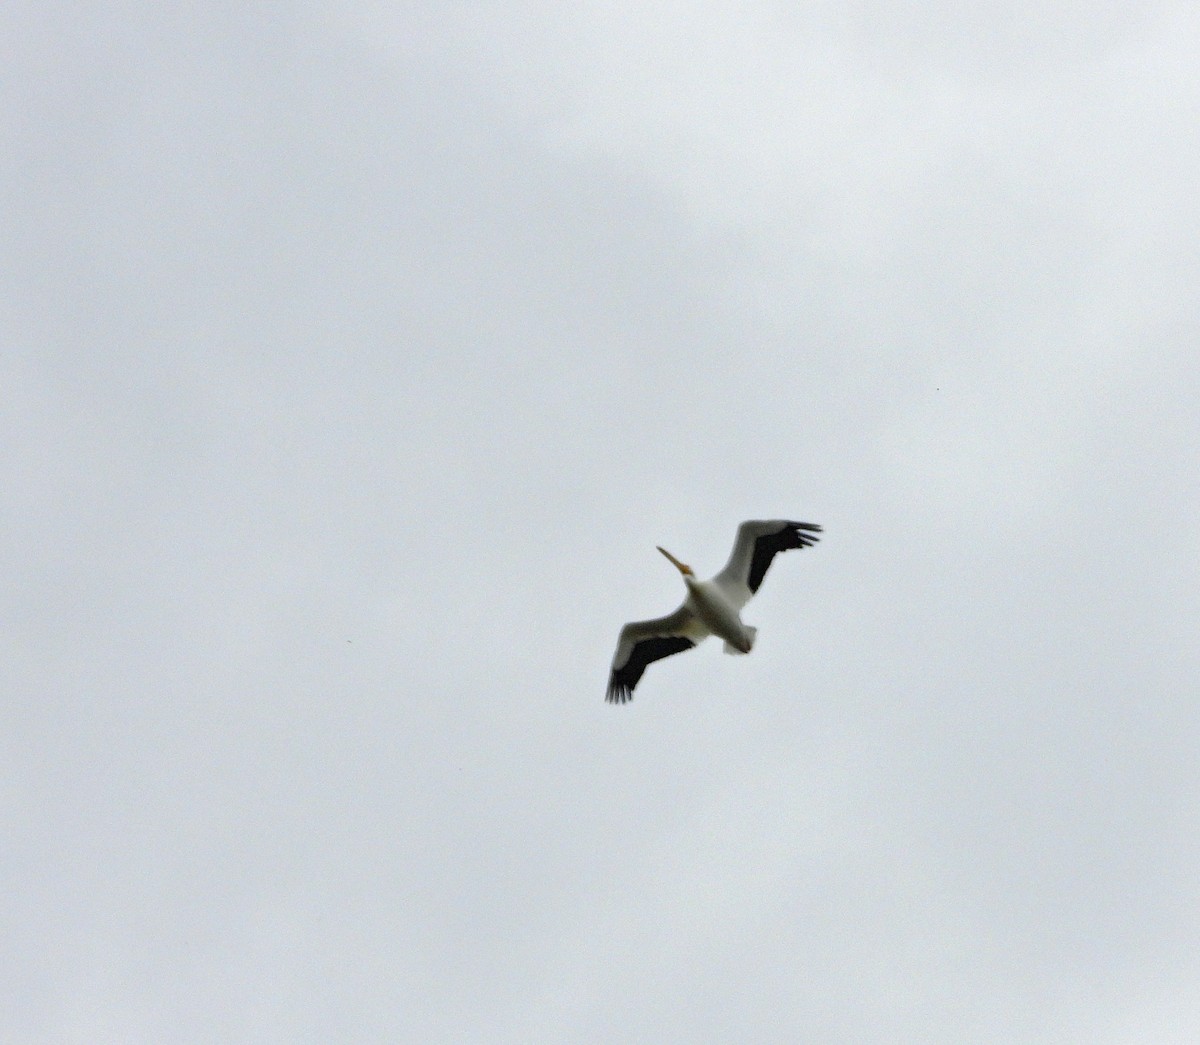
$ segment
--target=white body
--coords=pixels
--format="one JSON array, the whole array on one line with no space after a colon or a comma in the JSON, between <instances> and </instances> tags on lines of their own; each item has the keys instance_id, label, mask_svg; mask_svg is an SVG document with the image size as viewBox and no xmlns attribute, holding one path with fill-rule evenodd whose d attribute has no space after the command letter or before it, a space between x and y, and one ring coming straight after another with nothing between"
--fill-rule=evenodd
<instances>
[{"instance_id":1,"label":"white body","mask_svg":"<svg viewBox=\"0 0 1200 1045\"><path fill-rule=\"evenodd\" d=\"M731 602L723 588L714 580L700 581L689 575L683 575L689 592L684 607L698 618L711 633L725 640L727 652L749 653L752 647L756 630L745 625L742 621L737 607Z\"/></svg>"}]
</instances>

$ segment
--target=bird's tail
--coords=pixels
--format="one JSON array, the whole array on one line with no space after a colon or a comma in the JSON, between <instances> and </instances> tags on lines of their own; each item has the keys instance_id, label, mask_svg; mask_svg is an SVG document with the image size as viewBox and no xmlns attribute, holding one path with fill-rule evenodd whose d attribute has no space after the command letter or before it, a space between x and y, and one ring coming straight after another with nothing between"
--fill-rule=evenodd
<instances>
[{"instance_id":1,"label":"bird's tail","mask_svg":"<svg viewBox=\"0 0 1200 1045\"><path fill-rule=\"evenodd\" d=\"M757 628L750 626L744 628L747 641L747 649L743 650L727 642L724 645L724 653L734 655L742 655L749 652L753 646L757 632Z\"/></svg>"}]
</instances>

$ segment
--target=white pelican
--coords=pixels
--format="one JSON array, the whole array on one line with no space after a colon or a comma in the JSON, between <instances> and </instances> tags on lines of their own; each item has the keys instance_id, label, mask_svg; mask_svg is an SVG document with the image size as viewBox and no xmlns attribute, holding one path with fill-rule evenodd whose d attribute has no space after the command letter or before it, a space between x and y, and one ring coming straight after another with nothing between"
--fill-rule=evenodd
<instances>
[{"instance_id":1,"label":"white pelican","mask_svg":"<svg viewBox=\"0 0 1200 1045\"><path fill-rule=\"evenodd\" d=\"M730 558L723 569L708 581L697 581L691 568L659 546L658 550L678 568L689 591L684 602L673 614L657 619L628 623L621 629L608 683L606 700L611 703L624 703L632 699L632 694L648 664L691 648L713 633L725 640L725 653L749 654L758 630L741 622L740 611L758 589L775 555L790 549L808 547L818 542L821 525L783 520L751 521L741 523Z\"/></svg>"}]
</instances>

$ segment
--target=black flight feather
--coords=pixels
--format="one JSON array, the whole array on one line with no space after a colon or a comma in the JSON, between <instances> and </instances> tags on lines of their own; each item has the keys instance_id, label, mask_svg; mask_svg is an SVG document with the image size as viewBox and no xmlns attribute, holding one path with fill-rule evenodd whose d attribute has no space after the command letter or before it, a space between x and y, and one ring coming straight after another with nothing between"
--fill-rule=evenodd
<instances>
[{"instance_id":1,"label":"black flight feather","mask_svg":"<svg viewBox=\"0 0 1200 1045\"><path fill-rule=\"evenodd\" d=\"M747 584L751 593L756 593L775 555L787 550L812 546L820 539L812 534L821 533L822 527L816 524L788 521L778 532L758 537L755 543Z\"/></svg>"},{"instance_id":2,"label":"black flight feather","mask_svg":"<svg viewBox=\"0 0 1200 1045\"><path fill-rule=\"evenodd\" d=\"M691 639L680 636L667 636L644 639L635 644L626 663L620 667L612 670L606 696L608 702L622 704L632 699L632 693L648 665L656 661L691 648L697 644Z\"/></svg>"}]
</instances>

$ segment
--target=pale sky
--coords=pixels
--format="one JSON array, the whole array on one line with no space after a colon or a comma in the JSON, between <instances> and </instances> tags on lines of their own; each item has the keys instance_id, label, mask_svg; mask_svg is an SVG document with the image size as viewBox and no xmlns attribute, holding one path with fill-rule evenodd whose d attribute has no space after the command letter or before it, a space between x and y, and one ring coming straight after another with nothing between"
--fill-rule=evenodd
<instances>
[{"instance_id":1,"label":"pale sky","mask_svg":"<svg viewBox=\"0 0 1200 1045\"><path fill-rule=\"evenodd\" d=\"M1200 1038L1200 488L1196 447L1200 397L1200 11L1192 3L529 3L100 5L13 1L0 10L0 509L5 519L0 742L0 1040L17 1043L1053 1043L1189 1045ZM803 518L826 527L820 546L780 558L744 617L760 631L751 657L723 657L717 642L651 666L629 706L603 703L619 626L674 609L684 592L659 543L706 575L721 567L744 518Z\"/></svg>"}]
</instances>

